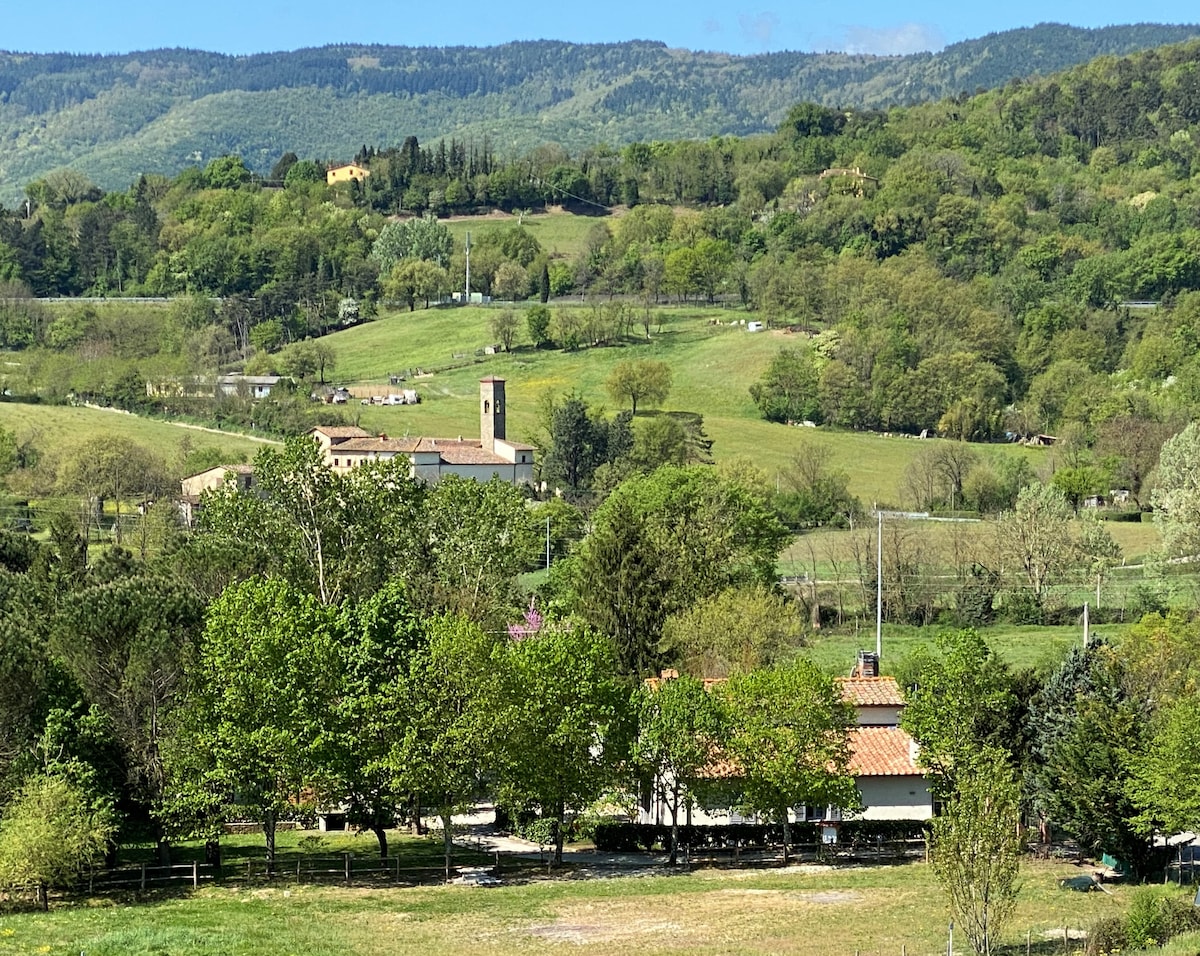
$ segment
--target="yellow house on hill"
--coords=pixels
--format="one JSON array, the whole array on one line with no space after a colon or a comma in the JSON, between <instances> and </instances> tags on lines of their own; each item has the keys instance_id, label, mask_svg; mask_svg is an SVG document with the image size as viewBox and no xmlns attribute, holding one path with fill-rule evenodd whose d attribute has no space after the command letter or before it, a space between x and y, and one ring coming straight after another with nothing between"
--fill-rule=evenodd
<instances>
[{"instance_id":1,"label":"yellow house on hill","mask_svg":"<svg viewBox=\"0 0 1200 956\"><path fill-rule=\"evenodd\" d=\"M333 185L357 180L361 182L370 175L370 170L355 163L350 163L331 167L327 171L327 185Z\"/></svg>"}]
</instances>

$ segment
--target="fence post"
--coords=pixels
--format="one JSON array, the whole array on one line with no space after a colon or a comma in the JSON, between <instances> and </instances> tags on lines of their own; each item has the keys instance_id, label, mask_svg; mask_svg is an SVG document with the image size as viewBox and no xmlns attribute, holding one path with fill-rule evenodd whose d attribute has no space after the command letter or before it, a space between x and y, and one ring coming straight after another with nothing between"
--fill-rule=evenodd
<instances>
[{"instance_id":1,"label":"fence post","mask_svg":"<svg viewBox=\"0 0 1200 956\"><path fill-rule=\"evenodd\" d=\"M192 863L192 881L194 889L199 887L199 862L194 860Z\"/></svg>"},{"instance_id":2,"label":"fence post","mask_svg":"<svg viewBox=\"0 0 1200 956\"><path fill-rule=\"evenodd\" d=\"M140 889L145 891L147 883L146 870L147 872L147 866L144 861L140 866Z\"/></svg>"},{"instance_id":3,"label":"fence post","mask_svg":"<svg viewBox=\"0 0 1200 956\"><path fill-rule=\"evenodd\" d=\"M344 859L345 879L348 885L351 883L351 854L348 852L343 853Z\"/></svg>"},{"instance_id":4,"label":"fence post","mask_svg":"<svg viewBox=\"0 0 1200 956\"><path fill-rule=\"evenodd\" d=\"M396 879L398 883L400 879L400 858L398 855L395 859L396 865Z\"/></svg>"},{"instance_id":5,"label":"fence post","mask_svg":"<svg viewBox=\"0 0 1200 956\"><path fill-rule=\"evenodd\" d=\"M296 877L298 883L301 879L301 875L302 857L298 857L296 865Z\"/></svg>"},{"instance_id":6,"label":"fence post","mask_svg":"<svg viewBox=\"0 0 1200 956\"><path fill-rule=\"evenodd\" d=\"M249 880L252 875L252 860L247 858L247 879Z\"/></svg>"}]
</instances>

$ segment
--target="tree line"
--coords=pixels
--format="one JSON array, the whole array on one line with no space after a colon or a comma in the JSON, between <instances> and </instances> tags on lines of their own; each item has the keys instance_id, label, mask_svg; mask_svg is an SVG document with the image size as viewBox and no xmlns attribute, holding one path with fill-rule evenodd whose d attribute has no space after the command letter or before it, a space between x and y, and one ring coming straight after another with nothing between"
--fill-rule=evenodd
<instances>
[{"instance_id":1,"label":"tree line","mask_svg":"<svg viewBox=\"0 0 1200 956\"><path fill-rule=\"evenodd\" d=\"M531 509L518 488L451 478L425 487L388 462L337 474L322 464L315 443L304 439L259 454L253 494L229 488L205 495L199 530L175 533L142 559L120 546L91 556L70 520L55 521L48 545L6 531L0 538L0 668L0 805L0 875L8 885L61 882L118 843L150 834L165 853L181 837L218 841L221 823L235 815L261 821L269 861L278 820L339 806L387 852L387 830L397 822L440 817L450 866L450 814L484 796L545 824L559 852L573 819L607 791L629 800L655 786L676 830L688 805L751 811L787 829L790 809L804 804L857 809L859 798L847 768L853 714L829 677L807 659L796 606L776 590L776 558L788 535L747 476L702 466L668 466L623 480L592 515L592 530L559 561L533 601L517 577L540 559L543 521L565 525L562 502ZM970 630L950 632L895 666L909 692L901 723L921 745L920 762L948 813L934 826L935 865L950 867L949 849L982 819L971 807L1004 805L989 839L1012 839L1009 814L1074 835L1088 850L1116 855L1139 877L1159 872L1166 861L1151 839L1158 832L1195 827L1192 666L1199 630L1185 615L1150 614L1116 643L1097 638L1047 670L1010 669ZM1188 482L1164 508L1181 532L1196 528ZM1191 461L1195 427L1168 444L1167 462ZM1060 529L1034 514L1023 534L1055 537ZM672 665L685 676L648 683L641 679ZM1006 843L986 860L999 866L1014 849ZM711 691L698 678L729 677ZM721 761L738 769L729 775L711 773Z\"/></svg>"},{"instance_id":2,"label":"tree line","mask_svg":"<svg viewBox=\"0 0 1200 956\"><path fill-rule=\"evenodd\" d=\"M1022 82L972 97L885 111L835 109L807 102L794 106L771 135L594 146L576 155L549 143L519 158L501 158L488 143L403 141L399 146L363 146L358 157L372 174L365 180L328 188L322 160L286 154L265 182L235 156L222 156L170 179L146 174L125 192L103 192L75 172L60 171L28 185L28 204L0 218L0 277L9 282L0 315L0 342L13 349L72 354L94 335L84 315L51 319L28 295L145 293L224 300L158 352L180 366L183 352L270 368L280 346L372 317L379 302L431 305L465 284L465 249L427 216L494 208L522 211L560 203L577 210L628 207L624 215L598 217L580 252L569 257L543 247L524 225L481 231L472 253L471 290L514 301L541 300L557 319L532 338L538 346L571 348L617 341L633 329L589 333L563 296L632 300L648 313L661 301L718 302L751 310L769 326L787 326L797 334L789 365L771 371L759 403L767 417L822 422L845 428L940 433L971 441L1049 433L1080 425L1091 440L1125 415L1152 425L1185 420L1195 407L1194 352L1188 345L1199 272L1191 173L1196 160L1187 85L1196 48L1186 45L1092 63L1050 79Z\"/></svg>"}]
</instances>

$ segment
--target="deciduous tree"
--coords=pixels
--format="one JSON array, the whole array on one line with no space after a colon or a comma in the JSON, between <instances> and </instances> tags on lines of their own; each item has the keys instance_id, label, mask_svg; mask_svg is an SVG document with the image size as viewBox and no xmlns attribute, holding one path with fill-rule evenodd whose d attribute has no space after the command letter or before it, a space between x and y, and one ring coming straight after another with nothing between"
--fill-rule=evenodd
<instances>
[{"instance_id":1,"label":"deciduous tree","mask_svg":"<svg viewBox=\"0 0 1200 956\"><path fill-rule=\"evenodd\" d=\"M481 790L485 773L498 767L503 738L497 732L496 717L501 712L503 679L503 648L499 639L463 618L447 616L429 623L426 640L409 658L408 666L396 689L398 703L407 717L405 733L392 749L389 760L396 786L423 795L423 804L435 808L442 819L446 878L451 878L453 813L469 805Z\"/></svg>"},{"instance_id":2,"label":"deciduous tree","mask_svg":"<svg viewBox=\"0 0 1200 956\"><path fill-rule=\"evenodd\" d=\"M661 680L651 687L644 685L638 695L639 711L636 757L641 766L645 768L671 814L670 865L677 863L679 815L681 811L692 805L702 785L706 771L711 770L720 753L720 747L726 735L725 715L716 697L700 681L686 674L677 678Z\"/></svg>"},{"instance_id":3,"label":"deciduous tree","mask_svg":"<svg viewBox=\"0 0 1200 956\"><path fill-rule=\"evenodd\" d=\"M617 680L613 648L605 638L585 628L550 625L512 640L507 647L504 671L507 684L502 716L498 721L506 733L503 791L512 805L536 805L543 818L554 821L554 861L561 865L567 811L587 808L599 797L627 756L625 747L630 714L628 690Z\"/></svg>"},{"instance_id":4,"label":"deciduous tree","mask_svg":"<svg viewBox=\"0 0 1200 956\"><path fill-rule=\"evenodd\" d=\"M956 926L961 929L977 956L990 956L996 949L999 935L1015 907L1020 857L1020 790L1014 773L1004 754L985 750L971 767L959 775L955 792L948 800L944 812L932 821L931 861L934 873L948 895Z\"/></svg>"},{"instance_id":5,"label":"deciduous tree","mask_svg":"<svg viewBox=\"0 0 1200 956\"><path fill-rule=\"evenodd\" d=\"M850 809L860 806L859 792L849 772L849 730L854 720L853 710L843 699L834 682L809 660L801 659L735 676L721 690L728 712L729 737L724 749L739 770L745 808L782 824L784 835L784 861L790 859L790 811L804 805Z\"/></svg>"},{"instance_id":6,"label":"deciduous tree","mask_svg":"<svg viewBox=\"0 0 1200 956\"><path fill-rule=\"evenodd\" d=\"M1163 443L1159 463L1157 484L1150 499L1156 509L1155 518L1162 531L1165 546L1170 556L1188 556L1200 553L1200 422L1192 421L1179 434Z\"/></svg>"},{"instance_id":7,"label":"deciduous tree","mask_svg":"<svg viewBox=\"0 0 1200 956\"><path fill-rule=\"evenodd\" d=\"M659 406L665 402L671 387L671 369L667 363L655 360L626 360L616 364L606 383L606 388L614 401L628 400L636 417L639 401L644 405Z\"/></svg>"},{"instance_id":8,"label":"deciduous tree","mask_svg":"<svg viewBox=\"0 0 1200 956\"><path fill-rule=\"evenodd\" d=\"M342 664L333 612L309 595L277 578L246 581L227 590L209 609L195 676L195 691L181 717L179 736L173 743L177 771L172 785L185 793L172 793L169 800L206 793L236 812L252 814L262 823L268 867L274 864L276 823L295 795L319 778L322 768L320 755L331 726L331 711L344 690Z\"/></svg>"}]
</instances>

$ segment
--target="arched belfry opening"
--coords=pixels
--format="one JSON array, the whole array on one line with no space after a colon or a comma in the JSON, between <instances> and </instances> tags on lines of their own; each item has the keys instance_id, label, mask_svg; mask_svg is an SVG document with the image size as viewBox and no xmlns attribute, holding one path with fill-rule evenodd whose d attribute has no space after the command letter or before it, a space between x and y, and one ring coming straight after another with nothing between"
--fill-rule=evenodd
<instances>
[{"instance_id":1,"label":"arched belfry opening","mask_svg":"<svg viewBox=\"0 0 1200 956\"><path fill-rule=\"evenodd\" d=\"M490 376L480 380L481 415L480 432L482 448L494 453L496 440L506 440L505 407L505 379Z\"/></svg>"}]
</instances>

